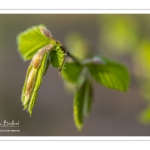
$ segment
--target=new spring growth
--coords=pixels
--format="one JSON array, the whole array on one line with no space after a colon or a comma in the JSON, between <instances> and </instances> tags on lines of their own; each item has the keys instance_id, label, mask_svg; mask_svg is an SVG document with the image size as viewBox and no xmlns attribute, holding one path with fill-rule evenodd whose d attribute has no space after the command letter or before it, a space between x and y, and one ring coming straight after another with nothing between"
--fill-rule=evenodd
<instances>
[{"instance_id":1,"label":"new spring growth","mask_svg":"<svg viewBox=\"0 0 150 150\"><path fill-rule=\"evenodd\" d=\"M114 89L119 91L126 92L129 86L129 81L130 81L128 69L120 63L101 56L96 55L91 58L87 58L83 60L80 60L68 52L66 50L64 46L58 41L53 38L51 32L43 25L37 25L39 26L34 26L19 34L17 38L19 52L24 60L32 60L28 68L26 75L24 86L23 86L21 99L24 109L27 110L31 117L38 93L43 77L46 73L50 65L58 69L59 73L62 71L62 75L63 79L72 84L74 84L75 89L75 93L73 101L73 108L74 120L76 127L80 130L82 130L84 117L90 113L92 107L93 99L93 90L92 81L96 80L95 81L100 84L108 88ZM65 61L66 55L71 58L72 61ZM66 66L64 68L64 61Z\"/></svg>"},{"instance_id":2,"label":"new spring growth","mask_svg":"<svg viewBox=\"0 0 150 150\"><path fill-rule=\"evenodd\" d=\"M38 51L33 57L33 58L31 62L32 66L36 69L39 68L40 65L44 54L49 51L53 49L54 46L51 44L49 44L45 46Z\"/></svg>"},{"instance_id":3,"label":"new spring growth","mask_svg":"<svg viewBox=\"0 0 150 150\"><path fill-rule=\"evenodd\" d=\"M27 110L30 114L31 115L32 114L32 110L34 106L37 96L38 91L42 81L43 76L45 75L50 64L54 67L58 68L59 73L60 73L63 67L64 62L66 57L65 50L60 42L57 41L52 38L52 34L51 33L45 26L41 25L37 27L33 27L32 30L28 30L27 32L23 32L23 33L19 35L18 39L21 39L20 42L19 40L21 46L21 50L20 51L25 54L24 43L21 43L21 40L22 40L28 44L28 43L35 44L36 42L36 45L40 44L41 40L43 39L47 41L43 47L41 44L41 48L38 49L40 50L34 49L32 50L36 52L35 53L32 57L32 59L27 71L26 76L26 77L22 92L22 105L24 106L24 110ZM26 38L27 34L28 34L31 36L35 35L35 34L39 36L39 41L35 36L35 41L32 42ZM29 50L26 54L32 54ZM25 57L28 56L30 55L25 55Z\"/></svg>"},{"instance_id":4,"label":"new spring growth","mask_svg":"<svg viewBox=\"0 0 150 150\"><path fill-rule=\"evenodd\" d=\"M53 37L51 31L46 28L42 27L40 27L40 30L42 34L49 38L52 38Z\"/></svg>"},{"instance_id":5,"label":"new spring growth","mask_svg":"<svg viewBox=\"0 0 150 150\"><path fill-rule=\"evenodd\" d=\"M54 46L51 44L49 44L45 46L39 50L37 52L33 57L28 70L29 70L29 71L26 78L26 83L24 93L24 99L23 102L22 100L23 104L25 110L27 108L32 95L33 90L35 85L35 81L38 73L38 71L40 67L44 54L50 52L53 48ZM43 27L39 27L40 30L42 34L48 37L49 38L53 37L52 36L51 32L47 29Z\"/></svg>"},{"instance_id":6,"label":"new spring growth","mask_svg":"<svg viewBox=\"0 0 150 150\"><path fill-rule=\"evenodd\" d=\"M31 94L33 90L34 85L37 72L37 69L33 68L32 68L30 72L28 77L27 78L26 88L25 93L25 98L23 104L24 105L26 105L30 98Z\"/></svg>"},{"instance_id":7,"label":"new spring growth","mask_svg":"<svg viewBox=\"0 0 150 150\"><path fill-rule=\"evenodd\" d=\"M23 105L26 105L30 98L31 97L35 82L37 73L38 71L39 66L40 68L41 62L45 53L48 52L53 49L53 45L51 44L45 46L37 52L33 57L30 65L32 66L29 66L33 68L31 69L27 78L26 86L25 95L25 99L23 103Z\"/></svg>"}]
</instances>

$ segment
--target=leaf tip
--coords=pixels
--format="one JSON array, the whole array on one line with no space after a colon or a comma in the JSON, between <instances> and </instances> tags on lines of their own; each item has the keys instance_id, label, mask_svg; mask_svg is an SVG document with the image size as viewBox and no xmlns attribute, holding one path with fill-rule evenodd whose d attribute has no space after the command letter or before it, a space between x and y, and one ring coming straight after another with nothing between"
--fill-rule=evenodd
<instances>
[{"instance_id":1,"label":"leaf tip","mask_svg":"<svg viewBox=\"0 0 150 150\"><path fill-rule=\"evenodd\" d=\"M32 114L32 111L31 110L27 111L29 112L31 118Z\"/></svg>"},{"instance_id":2,"label":"leaf tip","mask_svg":"<svg viewBox=\"0 0 150 150\"><path fill-rule=\"evenodd\" d=\"M47 27L40 26L39 28L42 34L49 38L52 38L53 37L51 31L46 28Z\"/></svg>"},{"instance_id":3,"label":"leaf tip","mask_svg":"<svg viewBox=\"0 0 150 150\"><path fill-rule=\"evenodd\" d=\"M84 124L76 124L76 126L78 130L78 131L82 131L83 125Z\"/></svg>"}]
</instances>

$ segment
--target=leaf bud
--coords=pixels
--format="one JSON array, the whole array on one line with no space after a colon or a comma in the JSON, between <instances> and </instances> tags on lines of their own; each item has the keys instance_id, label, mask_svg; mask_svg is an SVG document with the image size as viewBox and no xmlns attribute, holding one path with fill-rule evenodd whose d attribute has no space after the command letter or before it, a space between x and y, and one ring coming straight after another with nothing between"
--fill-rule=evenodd
<instances>
[{"instance_id":1,"label":"leaf bud","mask_svg":"<svg viewBox=\"0 0 150 150\"><path fill-rule=\"evenodd\" d=\"M40 27L40 30L42 34L49 38L52 38L53 37L51 31L46 28L42 27Z\"/></svg>"}]
</instances>

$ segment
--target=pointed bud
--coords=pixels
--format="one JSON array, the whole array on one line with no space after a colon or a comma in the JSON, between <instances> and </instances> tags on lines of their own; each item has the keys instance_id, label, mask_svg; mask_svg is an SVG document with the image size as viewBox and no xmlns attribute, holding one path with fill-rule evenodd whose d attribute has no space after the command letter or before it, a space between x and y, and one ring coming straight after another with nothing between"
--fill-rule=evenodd
<instances>
[{"instance_id":1,"label":"pointed bud","mask_svg":"<svg viewBox=\"0 0 150 150\"><path fill-rule=\"evenodd\" d=\"M42 27L40 27L40 30L42 34L49 38L52 38L53 37L51 32L49 32L51 31L46 28Z\"/></svg>"},{"instance_id":2,"label":"pointed bud","mask_svg":"<svg viewBox=\"0 0 150 150\"><path fill-rule=\"evenodd\" d=\"M39 67L41 63L41 61L45 53L46 52L50 50L52 50L53 46L52 44L49 44L47 45L42 48L33 56L31 64L32 64L32 65L35 69Z\"/></svg>"}]
</instances>

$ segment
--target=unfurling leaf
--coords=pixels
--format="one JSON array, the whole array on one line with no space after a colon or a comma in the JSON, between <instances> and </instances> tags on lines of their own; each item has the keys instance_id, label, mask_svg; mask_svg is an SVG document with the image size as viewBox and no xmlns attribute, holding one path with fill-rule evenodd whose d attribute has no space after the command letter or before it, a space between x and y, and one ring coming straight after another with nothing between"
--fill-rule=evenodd
<instances>
[{"instance_id":1,"label":"unfurling leaf","mask_svg":"<svg viewBox=\"0 0 150 150\"><path fill-rule=\"evenodd\" d=\"M40 25L36 26L33 26L33 27L26 30L18 35L17 39L18 45L18 49L21 54L21 56L22 56L24 60L30 60L39 49L48 44L50 44L51 40L49 37L43 34L42 30L42 28L45 32L46 28L44 25Z\"/></svg>"},{"instance_id":2,"label":"unfurling leaf","mask_svg":"<svg viewBox=\"0 0 150 150\"><path fill-rule=\"evenodd\" d=\"M38 91L40 87L43 77L46 73L50 65L55 68L59 68L59 73L61 72L62 78L68 82L66 83L71 83L75 88L75 93L73 105L74 122L79 131L81 130L83 125L83 117L89 115L92 105L93 94L93 90L91 80L93 78L98 82L106 87L122 91L126 91L129 85L129 74L126 68L121 64L99 56L85 59L88 53L86 54L88 48L85 44L84 40L79 36L75 36L69 41L69 45L73 45L72 53L74 51L75 56L79 56L80 60L65 50L65 47L58 41L52 38L51 32L43 25L38 25L40 26L35 26L19 34L17 38L18 43L18 50L23 58L24 60L28 60L32 59L27 71L24 86L23 86L21 99L24 110L27 110L31 117L31 115L38 95ZM71 58L72 62L64 62L67 55ZM148 110L145 115L149 120L150 113ZM80 53L80 54L76 52L77 49Z\"/></svg>"},{"instance_id":3,"label":"unfurling leaf","mask_svg":"<svg viewBox=\"0 0 150 150\"><path fill-rule=\"evenodd\" d=\"M43 75L44 75L48 59L49 55L49 53L45 53L43 57L40 65L38 69L37 67L36 69L31 65L33 64L30 64L27 74L26 78L22 92L22 103L24 107L24 109L28 109L26 110L30 113L30 117L32 115L32 111L37 97L38 91L40 87L42 80ZM29 78L31 78L29 82L28 83ZM30 89L26 87L30 86ZM33 85L28 85L28 84L32 84ZM32 78L30 77L31 75L32 77Z\"/></svg>"},{"instance_id":4,"label":"unfurling leaf","mask_svg":"<svg viewBox=\"0 0 150 150\"><path fill-rule=\"evenodd\" d=\"M93 94L92 90L93 92L93 90L91 85L88 80L84 80L84 82L81 86L80 89L77 89L75 94L74 101L74 118L75 124L79 131L80 129L81 131L83 124L83 117L88 115L91 109Z\"/></svg>"},{"instance_id":5,"label":"unfurling leaf","mask_svg":"<svg viewBox=\"0 0 150 150\"><path fill-rule=\"evenodd\" d=\"M114 90L126 91L128 89L129 83L129 74L127 68L119 63L112 61L103 57L102 58L100 57L104 63L100 64L96 63L91 63L87 64L88 67L92 76L96 81L105 86L109 88L116 89Z\"/></svg>"},{"instance_id":6,"label":"unfurling leaf","mask_svg":"<svg viewBox=\"0 0 150 150\"><path fill-rule=\"evenodd\" d=\"M88 116L91 110L93 98L93 90L92 86L90 82L86 82L85 96L84 105L84 116Z\"/></svg>"},{"instance_id":7,"label":"unfurling leaf","mask_svg":"<svg viewBox=\"0 0 150 150\"><path fill-rule=\"evenodd\" d=\"M48 65L49 61L50 53L53 49L53 45L52 44L48 44L39 50L33 57L28 69L24 85L22 92L22 103L24 107L24 109L28 109L28 111L30 114L31 116L34 104L36 100L38 90L42 81L43 74L44 76L46 72L49 64Z\"/></svg>"},{"instance_id":8,"label":"unfurling leaf","mask_svg":"<svg viewBox=\"0 0 150 150\"><path fill-rule=\"evenodd\" d=\"M50 62L52 66L56 68L60 68L63 62L65 57L65 53L60 47L60 45L56 46L56 47L50 54Z\"/></svg>"},{"instance_id":9,"label":"unfurling leaf","mask_svg":"<svg viewBox=\"0 0 150 150\"><path fill-rule=\"evenodd\" d=\"M37 96L40 85L42 81L42 78L46 73L50 64L54 67L58 68L63 67L63 63L65 58L65 51L62 46L61 43L53 39L52 40L52 35L50 31L43 25L38 25L40 26L35 26L26 30L18 35L17 39L18 43L18 49L20 53L24 60L28 60L32 59L27 71L25 82L23 87L22 92L21 100L25 110L27 110L30 114L31 115Z\"/></svg>"},{"instance_id":10,"label":"unfurling leaf","mask_svg":"<svg viewBox=\"0 0 150 150\"><path fill-rule=\"evenodd\" d=\"M81 131L83 124L83 117L84 103L85 98L84 100L85 94L86 86L85 82L82 87L82 88L79 89L81 90L76 91L74 99L74 108L73 106L74 110L74 120L75 124L79 131L80 129Z\"/></svg>"}]
</instances>

